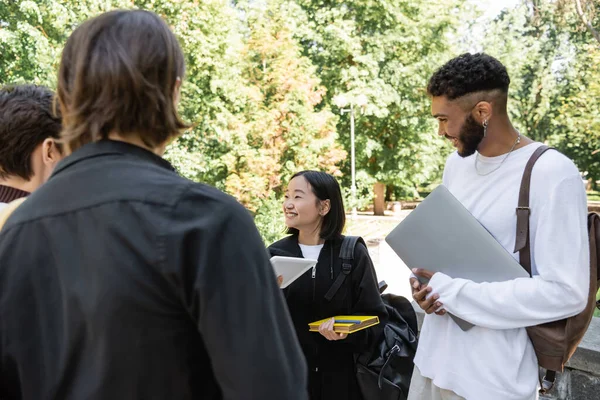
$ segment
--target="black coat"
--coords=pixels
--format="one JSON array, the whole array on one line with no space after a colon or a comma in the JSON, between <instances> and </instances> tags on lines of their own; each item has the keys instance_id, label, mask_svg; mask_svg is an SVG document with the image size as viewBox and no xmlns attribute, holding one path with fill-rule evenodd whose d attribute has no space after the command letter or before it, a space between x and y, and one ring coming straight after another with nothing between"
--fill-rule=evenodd
<instances>
[{"instance_id":1,"label":"black coat","mask_svg":"<svg viewBox=\"0 0 600 400\"><path fill-rule=\"evenodd\" d=\"M339 255L342 238L326 241L318 259L315 278L312 278L312 270L308 271L284 290L289 310L303 351L309 367L309 393L311 400L339 400L362 399L356 380L353 354L368 349L380 334L387 317L387 313L379 293L376 274L366 247L362 243L358 243L355 249L353 268L350 275L329 303L324 296L341 270L341 262ZM380 325L351 334L345 340L329 341L317 332L309 332L308 323L322 319L343 314L366 315L378 315L381 321ZM297 240L297 236L291 235L269 246L270 255L302 257L302 253Z\"/></svg>"},{"instance_id":2,"label":"black coat","mask_svg":"<svg viewBox=\"0 0 600 400\"><path fill-rule=\"evenodd\" d=\"M120 142L104 141L84 146L62 161L48 182L29 197L9 219L0 235L0 397L4 400L93 399L241 399L306 399L306 365L263 243L250 215L236 200L211 187L189 181L177 175L167 161L142 148Z\"/></svg>"}]
</instances>

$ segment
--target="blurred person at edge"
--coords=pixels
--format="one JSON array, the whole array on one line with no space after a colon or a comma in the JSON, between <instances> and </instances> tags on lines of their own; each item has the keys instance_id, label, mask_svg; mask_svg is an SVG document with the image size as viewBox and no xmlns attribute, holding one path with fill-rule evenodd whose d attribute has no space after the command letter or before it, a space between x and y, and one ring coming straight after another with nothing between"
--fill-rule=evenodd
<instances>
[{"instance_id":1,"label":"blurred person at edge","mask_svg":"<svg viewBox=\"0 0 600 400\"><path fill-rule=\"evenodd\" d=\"M61 122L60 115L54 115L53 108L54 93L46 87L33 85L9 85L0 88L0 211L4 208L6 204L18 199L24 198L43 184L48 178L63 154L62 146L57 142L59 138L61 129Z\"/></svg>"}]
</instances>

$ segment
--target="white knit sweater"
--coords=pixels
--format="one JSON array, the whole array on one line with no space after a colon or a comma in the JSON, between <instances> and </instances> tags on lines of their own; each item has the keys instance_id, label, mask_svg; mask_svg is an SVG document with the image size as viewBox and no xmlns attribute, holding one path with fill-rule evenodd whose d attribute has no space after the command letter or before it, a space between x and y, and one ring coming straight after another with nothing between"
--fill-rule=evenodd
<instances>
[{"instance_id":1,"label":"white knit sweater","mask_svg":"<svg viewBox=\"0 0 600 400\"><path fill-rule=\"evenodd\" d=\"M453 391L469 400L519 400L535 398L538 379L537 359L524 327L560 319L577 314L584 309L589 283L589 253L586 216L587 211L586 196L578 170L572 162L560 153L550 150L540 158L533 169L530 196L530 230L533 278L521 278L505 282L477 284L463 279L454 279L441 273L435 274L429 283L448 311L476 325L472 330L464 332L447 316L427 315L424 321L415 362L424 376L432 379L436 386ZM516 209L522 173L530 156L540 144L534 143L513 152L498 169L486 176L477 175L475 168L475 155L463 159L455 153L448 159L444 173L444 184L508 251L513 252L516 235ZM505 156L489 158L478 155L480 172L490 171L497 167ZM518 252L513 256L518 260Z\"/></svg>"}]
</instances>

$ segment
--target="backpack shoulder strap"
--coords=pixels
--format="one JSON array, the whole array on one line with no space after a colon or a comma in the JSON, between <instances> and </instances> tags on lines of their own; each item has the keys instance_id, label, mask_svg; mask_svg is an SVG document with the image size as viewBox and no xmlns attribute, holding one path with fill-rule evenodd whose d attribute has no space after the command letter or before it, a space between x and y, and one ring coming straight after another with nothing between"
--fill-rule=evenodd
<instances>
[{"instance_id":1,"label":"backpack shoulder strap","mask_svg":"<svg viewBox=\"0 0 600 400\"><path fill-rule=\"evenodd\" d=\"M532 171L536 162L542 154L551 149L549 146L542 145L532 154L525 168L521 183L518 204L516 211L517 215L516 236L515 247L514 252L520 252L520 263L531 277L531 256L529 234L529 219L530 215L529 200Z\"/></svg>"},{"instance_id":2,"label":"backpack shoulder strap","mask_svg":"<svg viewBox=\"0 0 600 400\"><path fill-rule=\"evenodd\" d=\"M345 236L343 239L339 255L342 263L342 271L338 275L330 288L324 296L327 301L331 301L337 292L341 287L345 281L348 275L350 275L354 258L354 252L356 244L359 240L364 243L363 239L358 236Z\"/></svg>"},{"instance_id":3,"label":"backpack shoulder strap","mask_svg":"<svg viewBox=\"0 0 600 400\"><path fill-rule=\"evenodd\" d=\"M516 210L517 218L515 247L514 252L519 251L519 261L522 267L532 276L531 261L531 254L529 232L529 220L531 212L529 205L531 179L533 167L542 154L551 148L547 146L543 145L534 151L527 163L522 177L517 209ZM543 378L540 376L540 393L544 393L552 388L555 380L556 372L551 370L547 370Z\"/></svg>"},{"instance_id":4,"label":"backpack shoulder strap","mask_svg":"<svg viewBox=\"0 0 600 400\"><path fill-rule=\"evenodd\" d=\"M0 232L8 219L12 214L26 199L26 197L25 197L14 200L6 205L5 207L0 210Z\"/></svg>"},{"instance_id":5,"label":"backpack shoulder strap","mask_svg":"<svg viewBox=\"0 0 600 400\"><path fill-rule=\"evenodd\" d=\"M588 215L588 231L589 235L590 255L590 263L592 270L592 274L594 269L596 274L596 282L597 286L600 286L600 220L600 214L591 211ZM596 300L596 307L600 310L600 300Z\"/></svg>"},{"instance_id":6,"label":"backpack shoulder strap","mask_svg":"<svg viewBox=\"0 0 600 400\"><path fill-rule=\"evenodd\" d=\"M345 236L343 239L342 244L339 255L340 259L349 261L351 263L354 258L354 250L357 242L362 239L358 236Z\"/></svg>"}]
</instances>

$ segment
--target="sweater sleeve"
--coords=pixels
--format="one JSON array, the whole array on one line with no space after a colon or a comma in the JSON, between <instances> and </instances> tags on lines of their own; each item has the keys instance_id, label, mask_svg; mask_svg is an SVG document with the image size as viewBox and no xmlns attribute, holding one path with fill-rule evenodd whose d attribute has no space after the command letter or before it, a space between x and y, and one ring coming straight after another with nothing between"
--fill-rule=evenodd
<instances>
[{"instance_id":1,"label":"sweater sleeve","mask_svg":"<svg viewBox=\"0 0 600 400\"><path fill-rule=\"evenodd\" d=\"M350 335L344 340L338 342L352 346L354 352L361 352L367 350L373 342L380 334L387 320L387 312L379 291L377 278L374 266L366 248L362 243L358 243L355 252L355 269L352 273L352 315L373 315L379 317L380 324L370 328L359 331Z\"/></svg>"},{"instance_id":2,"label":"sweater sleeve","mask_svg":"<svg viewBox=\"0 0 600 400\"><path fill-rule=\"evenodd\" d=\"M478 326L495 329L507 329L531 326L562 319L575 315L585 308L589 285L589 246L586 221L587 209L586 196L579 178L572 176L561 181L555 186L539 211L536 220L531 222L536 224L535 235L531 238L532 252L538 274L530 278L520 278L510 281L490 283L476 283L463 279L454 279L442 273L436 273L429 282L433 293L438 293L447 311Z\"/></svg>"}]
</instances>

